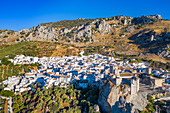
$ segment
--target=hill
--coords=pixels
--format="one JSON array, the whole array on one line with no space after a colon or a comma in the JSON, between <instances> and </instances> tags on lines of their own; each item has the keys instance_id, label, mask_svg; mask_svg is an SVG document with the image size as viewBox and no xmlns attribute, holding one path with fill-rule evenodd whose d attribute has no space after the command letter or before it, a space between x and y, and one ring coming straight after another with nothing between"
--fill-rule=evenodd
<instances>
[{"instance_id":1,"label":"hill","mask_svg":"<svg viewBox=\"0 0 170 113\"><path fill-rule=\"evenodd\" d=\"M65 20L57 22L46 23L40 24L36 27L28 29L24 29L19 31L15 31L1 30L0 33L0 46L1 44L0 50L2 54L0 55L1 59L4 55L8 55L12 53L19 54L23 54L28 53L25 55L40 56L51 56L74 55L79 55L78 52L82 50L86 50L86 51L91 53L100 52L99 46L103 53L109 53L114 51L120 54L135 55L141 56L140 53L142 53L142 57L147 57L149 53L151 56L155 55L157 56L156 60L161 61L167 62L170 58L169 50L170 42L170 20L163 20L160 15L150 15L148 16L143 16L132 18L134 17L122 16L116 16L108 18L90 19ZM35 48L33 47L38 46Z\"/></svg>"}]
</instances>

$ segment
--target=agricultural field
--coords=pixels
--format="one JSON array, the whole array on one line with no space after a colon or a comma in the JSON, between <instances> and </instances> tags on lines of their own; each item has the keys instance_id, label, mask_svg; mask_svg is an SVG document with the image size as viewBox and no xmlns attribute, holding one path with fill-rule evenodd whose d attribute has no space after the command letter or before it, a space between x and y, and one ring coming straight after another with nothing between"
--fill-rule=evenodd
<instances>
[{"instance_id":1,"label":"agricultural field","mask_svg":"<svg viewBox=\"0 0 170 113\"><path fill-rule=\"evenodd\" d=\"M5 108L6 100L1 98L0 97L1 102L0 103L0 113L5 113L5 109L3 108Z\"/></svg>"},{"instance_id":2,"label":"agricultural field","mask_svg":"<svg viewBox=\"0 0 170 113\"><path fill-rule=\"evenodd\" d=\"M29 68L33 68L38 66L26 65L15 65L9 64L11 65L6 65L8 66L4 65L0 66L0 82L4 81L5 80L9 77L14 76L20 76L21 74L21 77L24 73L29 72Z\"/></svg>"}]
</instances>

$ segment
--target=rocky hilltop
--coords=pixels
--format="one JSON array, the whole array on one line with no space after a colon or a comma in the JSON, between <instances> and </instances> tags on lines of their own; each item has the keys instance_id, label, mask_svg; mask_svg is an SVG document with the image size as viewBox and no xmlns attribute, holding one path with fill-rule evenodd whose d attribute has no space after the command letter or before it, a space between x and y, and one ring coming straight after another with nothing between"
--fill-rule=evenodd
<instances>
[{"instance_id":1,"label":"rocky hilltop","mask_svg":"<svg viewBox=\"0 0 170 113\"><path fill-rule=\"evenodd\" d=\"M117 86L115 84L110 81L104 84L104 85L100 87L100 91L99 96L98 103L100 106L103 113L137 113L144 110L146 105L147 105L147 93L143 92L139 92L136 94L131 94L131 89L130 85L123 85L121 84Z\"/></svg>"},{"instance_id":2,"label":"rocky hilltop","mask_svg":"<svg viewBox=\"0 0 170 113\"><path fill-rule=\"evenodd\" d=\"M34 27L30 29L25 29L15 32L16 31L1 30L0 34L1 40L1 42L6 43L10 43L10 38L15 39L15 43L23 41L38 40L46 41L53 40L60 40L65 39L66 41L81 42L85 41L86 42L91 41L89 42L94 41L93 39L93 35L96 33L100 33L100 35L108 34L112 31L117 27L123 26L127 26L126 31L128 32L132 32L133 28L126 25L133 25L145 23L149 23L154 21L161 21L162 17L159 15L155 15L151 16L142 16L135 18L130 17L126 16L117 16L108 18L92 19L83 19L63 21L58 22L54 23L50 23L40 24L36 27Z\"/></svg>"}]
</instances>

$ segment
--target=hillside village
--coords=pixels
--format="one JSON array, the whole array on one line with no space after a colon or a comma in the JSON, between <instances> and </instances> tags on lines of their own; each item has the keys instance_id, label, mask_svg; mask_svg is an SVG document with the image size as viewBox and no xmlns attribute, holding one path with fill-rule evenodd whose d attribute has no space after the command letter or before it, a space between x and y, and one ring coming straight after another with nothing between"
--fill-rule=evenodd
<instances>
[{"instance_id":1,"label":"hillside village","mask_svg":"<svg viewBox=\"0 0 170 113\"><path fill-rule=\"evenodd\" d=\"M76 20L65 20L57 22L43 23L29 29L23 29L19 31L4 30L0 30L0 81L2 81L0 84L0 97L3 101L0 105L0 111L4 110L6 112L17 113L21 112L26 113L44 112L45 113L57 112L70 113L74 112L79 113L91 113L95 112L112 113L142 113L165 112L169 113L170 109L170 72L169 68L170 52L170 21L162 19L161 15L152 15L135 17L123 16L119 15L116 16L105 18L90 19L80 18Z\"/></svg>"},{"instance_id":2,"label":"hillside village","mask_svg":"<svg viewBox=\"0 0 170 113\"><path fill-rule=\"evenodd\" d=\"M15 64L26 64L37 63L42 65L37 69L30 69L29 72L24 74L24 76L17 76L7 77L9 78L1 83L7 86L3 89L6 90L12 91L16 94L23 93L24 91L35 90L32 84L36 84L39 88L47 88L53 87L58 85L63 88L67 88L69 84L73 84L77 88L86 88L95 86L99 87L100 91L99 96L98 103L102 111L109 112L115 112L109 106L113 106L117 104L115 103L121 101L119 99L125 97L121 95L130 95L123 101L126 103L131 103L136 105L127 107L126 104L123 107L127 109L126 112L131 108L134 113L136 110L143 111L147 104L147 95L151 95L155 98L155 95L167 95L162 98L167 101L169 97L170 85L170 72L166 70L153 70L152 67L149 67L149 63L144 62L138 63L134 63L128 62L134 59L126 59L120 62L117 58L111 57L107 57L99 54L95 54L86 56L83 55L83 52L81 52L82 56L73 56L65 57L67 56L59 57L45 57L39 58L30 56L18 55L13 59L9 59L10 62ZM135 101L136 98L142 98L138 102ZM117 90L123 90L123 92L117 92ZM105 100L108 98L110 101L106 102ZM117 95L115 98L114 94L115 92ZM118 108L115 108L118 110L116 112L120 112ZM112 102L114 98L117 99ZM102 106L103 103L106 106Z\"/></svg>"},{"instance_id":3,"label":"hillside village","mask_svg":"<svg viewBox=\"0 0 170 113\"><path fill-rule=\"evenodd\" d=\"M117 0L78 0L8 0L1 0L0 29L0 113L170 113L170 0L145 0L141 1Z\"/></svg>"}]
</instances>

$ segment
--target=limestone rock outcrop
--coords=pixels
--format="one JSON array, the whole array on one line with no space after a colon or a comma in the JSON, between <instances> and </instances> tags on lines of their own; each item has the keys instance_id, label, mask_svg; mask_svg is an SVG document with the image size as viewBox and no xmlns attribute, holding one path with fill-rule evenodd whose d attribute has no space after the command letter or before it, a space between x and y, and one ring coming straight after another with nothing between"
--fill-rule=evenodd
<instances>
[{"instance_id":1,"label":"limestone rock outcrop","mask_svg":"<svg viewBox=\"0 0 170 113\"><path fill-rule=\"evenodd\" d=\"M105 20L103 20L98 23L100 23L98 27L99 30L102 35L104 35L104 34L109 32L112 31L111 27L107 22L106 24Z\"/></svg>"},{"instance_id":2,"label":"limestone rock outcrop","mask_svg":"<svg viewBox=\"0 0 170 113\"><path fill-rule=\"evenodd\" d=\"M130 87L127 85L123 85L115 86L117 85L112 85L112 83L108 82L108 83L102 86L101 85L99 96L98 103L101 109L104 113L135 113L144 110L147 104L147 93L143 92L138 92L137 94L133 95L130 94Z\"/></svg>"},{"instance_id":3,"label":"limestone rock outcrop","mask_svg":"<svg viewBox=\"0 0 170 113\"><path fill-rule=\"evenodd\" d=\"M47 40L56 38L57 34L54 28L46 26L40 26L40 25L36 27L34 31L34 37L38 38L39 39Z\"/></svg>"},{"instance_id":4,"label":"limestone rock outcrop","mask_svg":"<svg viewBox=\"0 0 170 113\"><path fill-rule=\"evenodd\" d=\"M148 23L152 21L161 21L162 18L161 15L151 15L147 16L141 16L133 19L132 22L133 23L137 24L144 23Z\"/></svg>"},{"instance_id":5,"label":"limestone rock outcrop","mask_svg":"<svg viewBox=\"0 0 170 113\"><path fill-rule=\"evenodd\" d=\"M161 57L170 58L170 53L169 48L170 50L169 46L167 46L158 50L157 55Z\"/></svg>"}]
</instances>

